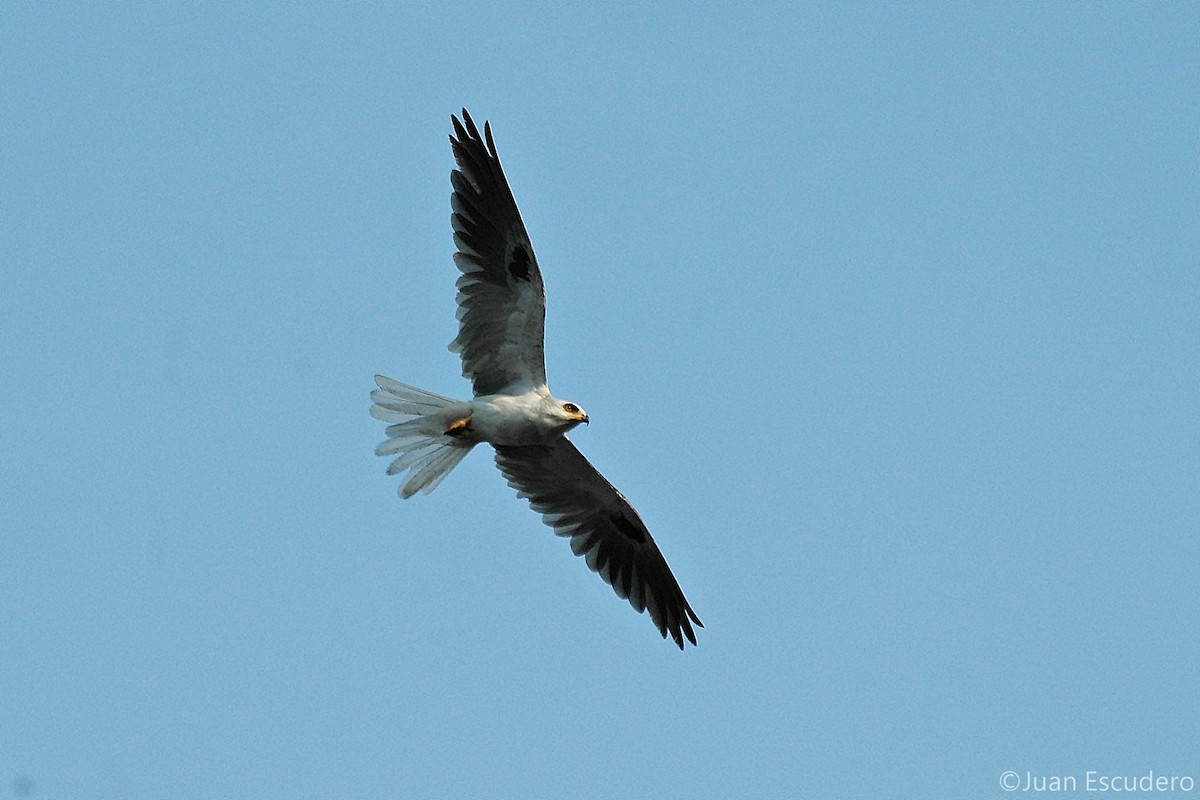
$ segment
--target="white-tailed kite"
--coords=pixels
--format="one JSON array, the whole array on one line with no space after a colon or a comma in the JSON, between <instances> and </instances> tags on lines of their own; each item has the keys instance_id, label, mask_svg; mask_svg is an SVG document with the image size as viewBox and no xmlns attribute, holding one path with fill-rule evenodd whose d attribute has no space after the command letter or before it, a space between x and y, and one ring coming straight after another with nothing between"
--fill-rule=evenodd
<instances>
[{"instance_id":1,"label":"white-tailed kite","mask_svg":"<svg viewBox=\"0 0 1200 800\"><path fill-rule=\"evenodd\" d=\"M456 253L459 332L449 349L462 355L463 375L473 381L474 399L460 402L377 375L371 416L388 423L387 439L375 449L378 456L396 456L387 474L409 473L398 490L402 497L431 492L477 443L486 442L494 446L496 463L505 478L558 535L570 538L571 549L639 612L647 610L664 639L669 633L681 650L685 639L696 645L694 625L703 627L642 520L629 503L568 440L566 432L589 419L580 406L554 397L547 388L543 351L545 300L543 280L527 233L498 158L488 122L482 137L465 108L461 119L451 116L455 133L450 139L458 169L452 172L452 223Z\"/></svg>"}]
</instances>

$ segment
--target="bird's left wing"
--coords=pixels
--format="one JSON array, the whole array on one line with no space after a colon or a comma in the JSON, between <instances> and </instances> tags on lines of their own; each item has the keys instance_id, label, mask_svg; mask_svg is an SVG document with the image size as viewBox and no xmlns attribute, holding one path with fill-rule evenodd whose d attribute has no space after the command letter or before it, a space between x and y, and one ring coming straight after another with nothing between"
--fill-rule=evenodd
<instances>
[{"instance_id":1,"label":"bird's left wing","mask_svg":"<svg viewBox=\"0 0 1200 800\"><path fill-rule=\"evenodd\" d=\"M682 650L685 638L695 646L696 640L692 625L704 627L689 604L649 531L625 497L610 484L564 436L546 446L496 446L496 463L508 481L561 537L569 537L574 554L585 556L588 566L612 586L618 596L626 598L637 612L647 610L664 639L669 634Z\"/></svg>"},{"instance_id":2,"label":"bird's left wing","mask_svg":"<svg viewBox=\"0 0 1200 800\"><path fill-rule=\"evenodd\" d=\"M545 297L542 277L527 233L499 160L489 125L485 123L483 137L464 108L462 122L452 116L455 135L450 138L458 169L452 172L452 223L457 250L453 259L462 273L457 282L460 330L450 349L461 354L464 376L472 380L476 395L523 391L546 384L543 348Z\"/></svg>"}]
</instances>

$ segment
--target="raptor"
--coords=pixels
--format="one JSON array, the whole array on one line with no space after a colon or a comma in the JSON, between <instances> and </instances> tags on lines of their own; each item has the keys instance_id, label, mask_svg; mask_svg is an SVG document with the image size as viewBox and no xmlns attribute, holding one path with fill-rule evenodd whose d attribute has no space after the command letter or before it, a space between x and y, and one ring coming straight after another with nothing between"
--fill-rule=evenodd
<instances>
[{"instance_id":1,"label":"raptor","mask_svg":"<svg viewBox=\"0 0 1200 800\"><path fill-rule=\"evenodd\" d=\"M464 374L473 384L473 399L460 402L377 374L370 415L388 424L385 440L374 451L380 456L395 456L386 472L405 476L398 490L402 498L432 491L475 446L486 442L494 448L496 464L504 477L558 535L568 538L572 549L638 612L646 611L664 639L669 634L681 650L685 641L696 644L694 626L703 628L648 529L629 502L586 459L567 437L569 431L590 419L581 406L554 396L547 386L543 347L546 298L541 270L499 160L488 122L481 134L465 108L461 120L452 116L454 132L450 139L457 168L452 173L452 223L456 253L459 333L449 347L461 356Z\"/></svg>"}]
</instances>

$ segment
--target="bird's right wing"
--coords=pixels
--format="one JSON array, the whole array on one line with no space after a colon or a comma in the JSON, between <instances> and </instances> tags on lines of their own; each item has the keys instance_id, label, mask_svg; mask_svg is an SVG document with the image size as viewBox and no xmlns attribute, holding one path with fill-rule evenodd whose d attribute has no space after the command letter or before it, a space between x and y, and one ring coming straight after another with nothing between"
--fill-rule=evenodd
<instances>
[{"instance_id":1,"label":"bird's right wing","mask_svg":"<svg viewBox=\"0 0 1200 800\"><path fill-rule=\"evenodd\" d=\"M464 108L462 122L452 116L455 133L450 142L459 168L452 172L452 223L457 250L453 259L462 273L457 282L460 330L450 349L461 354L464 376L472 380L476 395L495 394L509 388L511 394L546 385L543 349L545 297L542 277L527 233L499 161L489 124L485 123L483 137Z\"/></svg>"}]
</instances>

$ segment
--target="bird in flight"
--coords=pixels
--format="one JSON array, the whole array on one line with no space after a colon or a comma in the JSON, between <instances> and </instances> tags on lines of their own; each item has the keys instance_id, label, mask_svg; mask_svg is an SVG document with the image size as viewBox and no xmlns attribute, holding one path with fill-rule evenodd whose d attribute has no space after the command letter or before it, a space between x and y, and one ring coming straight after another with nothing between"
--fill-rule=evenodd
<instances>
[{"instance_id":1,"label":"bird in flight","mask_svg":"<svg viewBox=\"0 0 1200 800\"><path fill-rule=\"evenodd\" d=\"M693 625L703 628L644 523L628 501L586 459L567 438L567 432L590 419L580 405L554 397L547 386L543 350L545 299L543 279L528 235L500 163L488 122L482 135L464 108L461 121L452 115L454 133L450 139L458 169L452 171L452 223L456 253L459 333L449 348L461 356L464 376L473 381L473 400L458 401L377 375L370 415L388 424L385 440L376 449L377 456L396 456L387 469L388 475L406 473L398 493L404 498L431 492L476 445L486 441L494 447L496 464L504 477L558 535L570 539L571 549L639 612L646 611L664 639L669 634L681 650L685 640L697 644Z\"/></svg>"}]
</instances>

